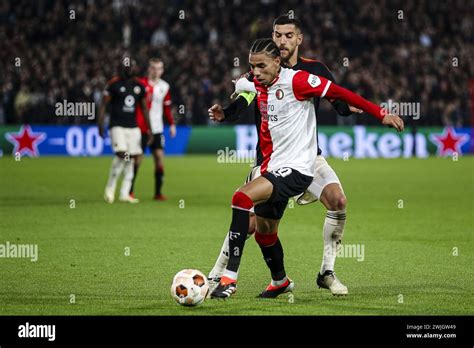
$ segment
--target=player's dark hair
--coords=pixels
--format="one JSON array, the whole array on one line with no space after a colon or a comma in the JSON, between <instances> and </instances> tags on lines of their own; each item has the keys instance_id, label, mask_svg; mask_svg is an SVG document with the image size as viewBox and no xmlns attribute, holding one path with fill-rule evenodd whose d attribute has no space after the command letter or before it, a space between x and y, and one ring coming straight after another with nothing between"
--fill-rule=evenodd
<instances>
[{"instance_id":1,"label":"player's dark hair","mask_svg":"<svg viewBox=\"0 0 474 348\"><path fill-rule=\"evenodd\" d=\"M148 61L148 63L149 65L157 63L163 63L163 62L160 58L152 57L154 58L150 58Z\"/></svg>"},{"instance_id":2,"label":"player's dark hair","mask_svg":"<svg viewBox=\"0 0 474 348\"><path fill-rule=\"evenodd\" d=\"M121 62L119 66L119 74L122 78L129 79L135 76L137 72L137 63L135 59L131 59L127 57L125 57Z\"/></svg>"},{"instance_id":3,"label":"player's dark hair","mask_svg":"<svg viewBox=\"0 0 474 348\"><path fill-rule=\"evenodd\" d=\"M285 15L281 15L274 20L272 27L274 31L276 25L278 25L293 24L301 33L302 29L302 25L300 20L296 17L292 15L287 14L283 14Z\"/></svg>"},{"instance_id":4,"label":"player's dark hair","mask_svg":"<svg viewBox=\"0 0 474 348\"><path fill-rule=\"evenodd\" d=\"M254 41L252 45L250 50L250 54L264 53L272 57L273 58L280 57L280 51L278 47L274 41L270 38L262 38Z\"/></svg>"}]
</instances>

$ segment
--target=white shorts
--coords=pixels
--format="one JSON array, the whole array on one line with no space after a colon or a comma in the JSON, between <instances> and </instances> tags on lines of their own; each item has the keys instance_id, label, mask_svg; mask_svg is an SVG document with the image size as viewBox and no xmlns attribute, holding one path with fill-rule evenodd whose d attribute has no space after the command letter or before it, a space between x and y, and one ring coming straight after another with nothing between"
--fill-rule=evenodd
<instances>
[{"instance_id":1,"label":"white shorts","mask_svg":"<svg viewBox=\"0 0 474 348\"><path fill-rule=\"evenodd\" d=\"M115 126L110 129L110 135L112 146L114 153L123 152L127 153L131 155L138 155L142 154L141 139L141 130L137 127L131 128Z\"/></svg>"},{"instance_id":2,"label":"white shorts","mask_svg":"<svg viewBox=\"0 0 474 348\"><path fill-rule=\"evenodd\" d=\"M334 171L327 162L323 156L318 155L316 159L315 169L314 174L314 178L307 190L296 198L297 203L301 205L309 204L318 200L319 200L323 190L327 185L335 183L339 185L343 193L342 186L338 177Z\"/></svg>"}]
</instances>

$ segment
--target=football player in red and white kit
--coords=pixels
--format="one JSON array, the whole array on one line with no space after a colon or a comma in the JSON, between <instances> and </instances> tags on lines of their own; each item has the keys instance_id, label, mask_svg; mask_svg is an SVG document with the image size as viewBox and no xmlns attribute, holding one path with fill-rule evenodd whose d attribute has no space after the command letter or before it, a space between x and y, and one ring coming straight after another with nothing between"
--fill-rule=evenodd
<instances>
[{"instance_id":1,"label":"football player in red and white kit","mask_svg":"<svg viewBox=\"0 0 474 348\"><path fill-rule=\"evenodd\" d=\"M323 228L323 240L324 244L322 262L316 280L318 286L329 290L334 295L346 295L348 291L347 287L337 278L334 270L337 248L343 237L346 214L346 199L338 176L325 159L319 146L313 182L305 193L297 199L298 204L307 204L319 200L327 210ZM273 40L280 49L282 66L297 70L303 70L315 75L321 76L336 83L334 77L325 64L319 61L305 58L299 56L299 47L303 42L302 25L298 18L286 14L276 18L273 23ZM226 121L234 121L257 95L250 74L246 76L237 80L235 92L238 96L224 111ZM226 237L214 266L208 276L212 289L218 283L227 264L229 252L227 232ZM354 113L360 113L363 111L348 105L343 101L327 99L340 116L348 116ZM262 162L262 156L259 142L257 144L255 166L247 177L246 182L253 180L259 173L259 168ZM250 217L249 236L255 232L255 214L251 213ZM314 96L313 103L316 115L322 98ZM260 113L254 109L257 131L260 126Z\"/></svg>"},{"instance_id":2,"label":"football player in red and white kit","mask_svg":"<svg viewBox=\"0 0 474 348\"><path fill-rule=\"evenodd\" d=\"M257 227L255 236L271 274L271 283L258 297L274 297L293 288L294 284L286 275L283 259L283 249L277 235L279 222L287 205L289 198L303 193L309 186L313 180L317 154L316 117L311 98L317 96L340 100L365 111L377 118L384 124L394 127L401 132L404 128L403 121L398 116L389 114L378 106L322 77L300 70L293 70L281 67L281 57L279 48L272 39L259 39L254 42L250 51L249 60L257 93L257 105L261 115L259 138L263 159L260 169L260 176L239 188L232 197L232 220L229 232L229 261L220 282L211 294L212 298L225 298L231 296L236 290L237 274L249 226L249 212L254 208ZM223 108L219 106L210 110L211 118L219 120L223 119Z\"/></svg>"},{"instance_id":3,"label":"football player in red and white kit","mask_svg":"<svg viewBox=\"0 0 474 348\"><path fill-rule=\"evenodd\" d=\"M148 69L147 76L139 79L145 88L147 104L149 111L151 126L151 130L153 137L153 142L149 145L154 161L155 192L154 199L162 201L167 199L161 192L163 182L164 170L164 151L165 143L163 118L165 116L170 126L170 134L173 139L176 135L176 127L172 116L171 107L172 103L169 84L161 78L164 72L164 65L162 60L158 58L150 58L148 64ZM148 131L148 127L143 116L143 109L139 107L136 114L137 122L142 134L142 148L144 153L147 146L146 135ZM143 158L143 153L135 163L133 183L129 194L134 197L134 185L138 170Z\"/></svg>"}]
</instances>

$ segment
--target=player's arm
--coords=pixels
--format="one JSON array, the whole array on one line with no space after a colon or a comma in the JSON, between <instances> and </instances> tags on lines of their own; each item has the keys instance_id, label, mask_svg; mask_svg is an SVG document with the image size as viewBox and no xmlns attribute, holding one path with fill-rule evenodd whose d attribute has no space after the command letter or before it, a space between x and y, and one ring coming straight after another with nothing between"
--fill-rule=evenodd
<instances>
[{"instance_id":1,"label":"player's arm","mask_svg":"<svg viewBox=\"0 0 474 348\"><path fill-rule=\"evenodd\" d=\"M326 98L337 112L340 116L344 116L346 117L352 115L352 113L362 113L363 111L350 105L343 101L335 99ZM337 83L334 77L329 69L326 65L321 62L316 62L313 68L309 70L305 69L311 74L321 76L333 82L333 83Z\"/></svg>"},{"instance_id":2,"label":"player's arm","mask_svg":"<svg viewBox=\"0 0 474 348\"><path fill-rule=\"evenodd\" d=\"M254 76L250 71L240 76L240 78L235 81L235 90L231 97L233 100L228 106L224 108L220 105L216 104L211 107L208 111L210 119L217 122L224 122L222 121L232 122L237 121L242 113L248 108L254 99L257 92L253 80Z\"/></svg>"},{"instance_id":3,"label":"player's arm","mask_svg":"<svg viewBox=\"0 0 474 348\"><path fill-rule=\"evenodd\" d=\"M109 93L108 89L106 89L103 94L99 109L98 120L98 126L99 134L103 139L105 136L105 128L104 130L105 114L107 105L110 103L111 97Z\"/></svg>"},{"instance_id":4,"label":"player's arm","mask_svg":"<svg viewBox=\"0 0 474 348\"><path fill-rule=\"evenodd\" d=\"M153 138L151 130L151 125L149 113L149 109L148 109L145 96L143 95L141 99L140 100L140 105L142 109L143 114L148 130L147 134L148 138L147 143L149 145L153 142Z\"/></svg>"},{"instance_id":5,"label":"player's arm","mask_svg":"<svg viewBox=\"0 0 474 348\"><path fill-rule=\"evenodd\" d=\"M298 100L306 100L317 96L330 98L343 101L370 114L380 120L382 124L395 128L399 131L403 131L404 127L403 121L399 116L390 114L384 109L356 94L330 81L325 78L310 74L305 71L298 71L294 76L292 81L294 94Z\"/></svg>"},{"instance_id":6,"label":"player's arm","mask_svg":"<svg viewBox=\"0 0 474 348\"><path fill-rule=\"evenodd\" d=\"M171 105L172 103L170 91L168 90L163 102L163 111L164 115L168 122L170 126L170 134L173 139L176 135L176 128L172 114L171 109Z\"/></svg>"},{"instance_id":7,"label":"player's arm","mask_svg":"<svg viewBox=\"0 0 474 348\"><path fill-rule=\"evenodd\" d=\"M241 92L235 100L231 102L228 106L224 108L218 104L214 104L208 111L210 119L217 122L221 122L225 121L232 122L238 120L240 116L249 106L252 102L256 95L256 93L248 92Z\"/></svg>"}]
</instances>

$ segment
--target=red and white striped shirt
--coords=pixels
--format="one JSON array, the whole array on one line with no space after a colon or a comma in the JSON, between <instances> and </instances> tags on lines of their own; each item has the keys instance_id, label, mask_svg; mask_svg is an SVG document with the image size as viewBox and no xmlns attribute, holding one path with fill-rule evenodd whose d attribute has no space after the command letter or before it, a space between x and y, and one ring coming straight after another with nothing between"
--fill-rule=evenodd
<instances>
[{"instance_id":1,"label":"red and white striped shirt","mask_svg":"<svg viewBox=\"0 0 474 348\"><path fill-rule=\"evenodd\" d=\"M305 175L313 176L315 161L317 156L316 117L312 98L316 96L342 100L371 114L381 120L384 116L381 108L350 91L341 87L322 77L311 74L305 71L297 71L281 67L279 74L269 86L262 85L254 78L254 82L257 93L257 104L262 117L259 137L263 160L261 167L261 173L277 170L283 167L290 167Z\"/></svg>"},{"instance_id":2,"label":"red and white striped shirt","mask_svg":"<svg viewBox=\"0 0 474 348\"><path fill-rule=\"evenodd\" d=\"M165 81L161 79L155 84L154 84L146 77L138 79L145 86L147 105L149 112L152 133L155 134L163 133L163 117L164 115L171 126L174 122L171 111L171 104L172 104L169 84ZM140 106L136 114L137 123L143 134L149 130L148 129Z\"/></svg>"}]
</instances>

